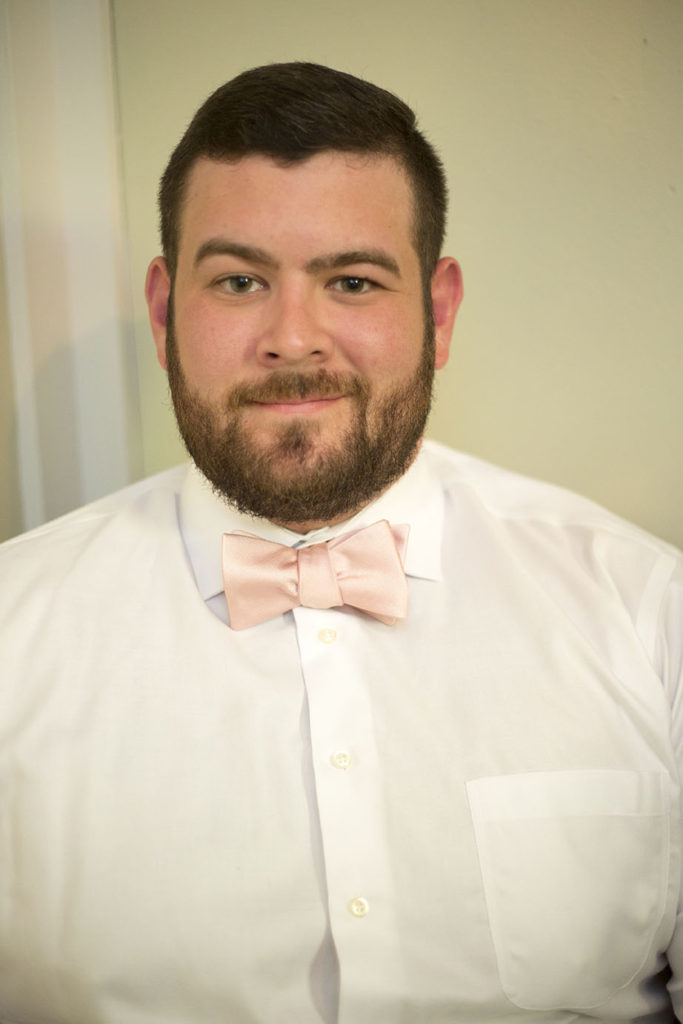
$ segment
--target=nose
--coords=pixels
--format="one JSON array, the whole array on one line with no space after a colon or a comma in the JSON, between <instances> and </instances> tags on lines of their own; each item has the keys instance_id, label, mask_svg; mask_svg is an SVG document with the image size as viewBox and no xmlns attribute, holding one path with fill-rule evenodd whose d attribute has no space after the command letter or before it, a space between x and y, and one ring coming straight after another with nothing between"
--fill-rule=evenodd
<instances>
[{"instance_id":1,"label":"nose","mask_svg":"<svg viewBox=\"0 0 683 1024\"><path fill-rule=\"evenodd\" d=\"M282 292L271 304L269 319L258 342L258 357L260 362L270 368L300 365L311 363L318 365L326 361L332 349L331 338L321 322L319 303L316 296L308 289L298 288Z\"/></svg>"}]
</instances>

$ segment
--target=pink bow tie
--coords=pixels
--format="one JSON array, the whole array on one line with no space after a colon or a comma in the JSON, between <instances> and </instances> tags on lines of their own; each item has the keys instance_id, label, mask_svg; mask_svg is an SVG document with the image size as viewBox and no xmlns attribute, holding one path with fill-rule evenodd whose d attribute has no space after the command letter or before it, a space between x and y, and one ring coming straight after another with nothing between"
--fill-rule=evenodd
<instances>
[{"instance_id":1,"label":"pink bow tie","mask_svg":"<svg viewBox=\"0 0 683 1024\"><path fill-rule=\"evenodd\" d=\"M231 627L238 630L257 624L300 605L321 609L351 605L390 625L407 614L408 589L403 564L409 529L407 525L391 526L385 519L367 527L341 535L327 542L296 549L240 532L223 534L223 576Z\"/></svg>"}]
</instances>

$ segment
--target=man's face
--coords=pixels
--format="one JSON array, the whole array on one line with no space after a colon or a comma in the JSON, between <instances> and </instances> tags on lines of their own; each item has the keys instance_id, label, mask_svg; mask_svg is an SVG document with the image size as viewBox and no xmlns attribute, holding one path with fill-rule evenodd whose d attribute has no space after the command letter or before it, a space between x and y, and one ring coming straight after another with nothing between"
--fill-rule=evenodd
<instances>
[{"instance_id":1,"label":"man's face","mask_svg":"<svg viewBox=\"0 0 683 1024\"><path fill-rule=\"evenodd\" d=\"M413 195L402 169L391 159L336 153L323 153L293 165L281 167L266 157L251 156L231 164L201 159L191 171L181 216L179 256L167 322L163 316L170 283L162 260L154 260L148 275L147 292L159 358L166 368L180 430L191 456L216 488L240 508L301 530L345 518L368 502L405 471L417 449L429 408L434 368L444 365L460 288L454 261L439 261L435 329L432 316L426 317L419 263L413 244Z\"/></svg>"}]
</instances>

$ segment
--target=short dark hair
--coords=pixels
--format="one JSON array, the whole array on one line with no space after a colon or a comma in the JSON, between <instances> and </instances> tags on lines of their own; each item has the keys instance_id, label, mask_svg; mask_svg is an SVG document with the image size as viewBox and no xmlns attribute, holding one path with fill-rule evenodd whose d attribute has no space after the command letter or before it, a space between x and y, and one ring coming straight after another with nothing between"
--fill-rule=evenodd
<instances>
[{"instance_id":1,"label":"short dark hair","mask_svg":"<svg viewBox=\"0 0 683 1024\"><path fill-rule=\"evenodd\" d=\"M261 154L287 166L321 152L336 151L393 157L406 171L414 193L414 242L425 285L430 279L441 252L445 227L447 195L444 171L437 154L418 129L415 115L411 108L392 93L349 74L310 62L274 63L245 71L216 90L201 106L172 154L161 181L159 195L162 247L171 278L175 276L178 254L180 216L188 177L196 161L202 157L231 163L251 154Z\"/></svg>"}]
</instances>

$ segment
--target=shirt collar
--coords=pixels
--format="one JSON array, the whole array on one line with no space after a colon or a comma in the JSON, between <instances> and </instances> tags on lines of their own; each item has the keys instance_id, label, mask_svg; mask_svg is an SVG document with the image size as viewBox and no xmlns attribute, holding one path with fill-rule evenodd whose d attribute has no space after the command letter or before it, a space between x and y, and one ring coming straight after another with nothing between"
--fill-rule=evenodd
<instances>
[{"instance_id":1,"label":"shirt collar","mask_svg":"<svg viewBox=\"0 0 683 1024\"><path fill-rule=\"evenodd\" d=\"M444 500L442 490L426 453L422 449L408 471L384 493L348 520L301 535L264 519L242 513L216 494L202 473L193 464L189 466L179 497L179 517L181 533L201 596L206 601L222 591L221 540L223 533L239 530L292 547L301 547L329 540L345 532L367 526L384 519L395 525L407 523L410 527L405 569L408 575L433 580L441 579L441 543L444 513Z\"/></svg>"}]
</instances>

